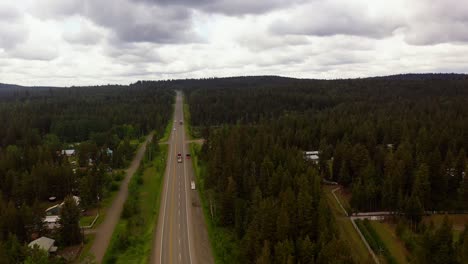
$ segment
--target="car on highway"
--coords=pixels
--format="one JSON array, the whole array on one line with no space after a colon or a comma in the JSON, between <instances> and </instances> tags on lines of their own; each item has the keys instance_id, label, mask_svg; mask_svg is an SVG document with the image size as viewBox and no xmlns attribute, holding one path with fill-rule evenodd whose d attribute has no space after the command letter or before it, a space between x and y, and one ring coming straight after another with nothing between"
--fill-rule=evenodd
<instances>
[{"instance_id":1,"label":"car on highway","mask_svg":"<svg viewBox=\"0 0 468 264\"><path fill-rule=\"evenodd\" d=\"M183 123L182 119L181 121L180 119L179 124L182 125Z\"/></svg>"},{"instance_id":2,"label":"car on highway","mask_svg":"<svg viewBox=\"0 0 468 264\"><path fill-rule=\"evenodd\" d=\"M178 163L182 163L182 155L183 154L179 153L177 155L177 161Z\"/></svg>"},{"instance_id":3,"label":"car on highway","mask_svg":"<svg viewBox=\"0 0 468 264\"><path fill-rule=\"evenodd\" d=\"M191 156L188 152L186 155L186 159L190 159L191 157Z\"/></svg>"}]
</instances>

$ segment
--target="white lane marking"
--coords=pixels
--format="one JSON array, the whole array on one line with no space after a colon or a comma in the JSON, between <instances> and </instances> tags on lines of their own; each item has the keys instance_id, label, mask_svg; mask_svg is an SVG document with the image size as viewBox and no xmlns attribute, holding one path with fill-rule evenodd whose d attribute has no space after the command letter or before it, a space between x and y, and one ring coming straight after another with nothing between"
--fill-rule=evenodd
<instances>
[{"instance_id":1,"label":"white lane marking","mask_svg":"<svg viewBox=\"0 0 468 264\"><path fill-rule=\"evenodd\" d=\"M167 176L165 180L166 180L166 184L164 200L163 218L162 223L162 233L161 237L160 254L160 264L162 264L162 257L163 253L162 253L164 233L165 214L167 206L167 201L168 185L170 176L171 168L172 157L173 153L172 152L173 150L172 145L169 152L169 168ZM171 133L171 137L170 141L174 136L173 135L175 134Z\"/></svg>"},{"instance_id":2,"label":"white lane marking","mask_svg":"<svg viewBox=\"0 0 468 264\"><path fill-rule=\"evenodd\" d=\"M187 176L186 169L186 163L185 161L183 165L184 169L183 169L184 189L186 202L185 206L186 210L186 216L187 234L187 238L189 253L189 263L192 264L192 258L191 253L192 253L191 249L190 236L190 225L188 219L189 215L188 206L186 205L190 204L189 201L189 197L190 193L187 193L188 191L186 184L187 180L191 180L186 178L186 174ZM182 152L186 154L186 150L185 148L186 144L185 139L185 131L186 130L182 131L182 138L183 144ZM182 110L182 119L184 119L184 113Z\"/></svg>"}]
</instances>

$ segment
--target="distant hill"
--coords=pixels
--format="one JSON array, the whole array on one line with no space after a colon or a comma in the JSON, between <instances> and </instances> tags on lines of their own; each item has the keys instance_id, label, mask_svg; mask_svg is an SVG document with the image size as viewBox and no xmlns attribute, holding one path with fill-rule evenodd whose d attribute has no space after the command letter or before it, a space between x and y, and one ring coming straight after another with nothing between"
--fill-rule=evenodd
<instances>
[{"instance_id":1,"label":"distant hill","mask_svg":"<svg viewBox=\"0 0 468 264\"><path fill-rule=\"evenodd\" d=\"M364 79L373 79L394 80L420 80L418 81L427 80L468 80L468 75L466 74L450 73L409 73L407 74L402 74L385 76L381 76L366 78Z\"/></svg>"}]
</instances>

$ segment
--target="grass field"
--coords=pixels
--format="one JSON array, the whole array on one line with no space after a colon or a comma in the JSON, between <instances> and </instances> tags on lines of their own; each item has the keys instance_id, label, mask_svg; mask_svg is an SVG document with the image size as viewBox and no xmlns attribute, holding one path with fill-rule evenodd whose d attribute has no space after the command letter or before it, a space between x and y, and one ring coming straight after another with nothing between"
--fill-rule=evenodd
<instances>
[{"instance_id":1,"label":"grass field","mask_svg":"<svg viewBox=\"0 0 468 264\"><path fill-rule=\"evenodd\" d=\"M373 228L377 233L380 238L390 253L395 259L399 263L408 263L407 258L409 254L405 248L403 244L396 235L394 229L388 223L375 221L371 221L370 223Z\"/></svg>"},{"instance_id":2,"label":"grass field","mask_svg":"<svg viewBox=\"0 0 468 264\"><path fill-rule=\"evenodd\" d=\"M92 221L95 219L96 215L91 215L89 216L84 216L80 218L80 226L87 226L91 225Z\"/></svg>"},{"instance_id":3,"label":"grass field","mask_svg":"<svg viewBox=\"0 0 468 264\"><path fill-rule=\"evenodd\" d=\"M333 196L331 192L332 189L337 188L334 186L326 186L324 188L325 196L333 214L335 218L340 235L340 238L347 242L351 249L352 256L356 263L374 263L366 247L357 233L348 217L345 216L341 208Z\"/></svg>"},{"instance_id":4,"label":"grass field","mask_svg":"<svg viewBox=\"0 0 468 264\"><path fill-rule=\"evenodd\" d=\"M161 145L161 150L155 158L150 164L146 165L141 176L142 182L137 190L138 200L138 209L136 214L127 219L121 219L114 231L109 248L105 255L103 263L147 263L151 253L151 247L153 240L154 232L158 217L163 179L166 163L168 149L168 145Z\"/></svg>"},{"instance_id":5,"label":"grass field","mask_svg":"<svg viewBox=\"0 0 468 264\"><path fill-rule=\"evenodd\" d=\"M468 225L468 214L448 214L447 216L449 220L453 225L453 229L454 241L458 241L459 238L464 229L465 225ZM446 215L439 214L438 215L434 215L426 216L423 217L423 222L427 224L429 224L432 220L432 223L436 226L440 226L442 223L445 216Z\"/></svg>"},{"instance_id":6,"label":"grass field","mask_svg":"<svg viewBox=\"0 0 468 264\"><path fill-rule=\"evenodd\" d=\"M165 129L164 133L159 141L160 142L165 142L169 140L169 135L170 137L172 127L174 122L174 118L173 113L171 117L171 118ZM175 106L173 105L172 107L174 108Z\"/></svg>"},{"instance_id":7,"label":"grass field","mask_svg":"<svg viewBox=\"0 0 468 264\"><path fill-rule=\"evenodd\" d=\"M207 229L214 255L215 263L219 264L244 263L241 259L239 240L238 242L233 231L228 229L216 226L214 219L212 219L209 209L206 193L203 186L203 176L205 172L205 168L201 161L199 163L198 154L202 146L196 143L191 143L190 148L198 189L201 199L205 220L206 218Z\"/></svg>"}]
</instances>

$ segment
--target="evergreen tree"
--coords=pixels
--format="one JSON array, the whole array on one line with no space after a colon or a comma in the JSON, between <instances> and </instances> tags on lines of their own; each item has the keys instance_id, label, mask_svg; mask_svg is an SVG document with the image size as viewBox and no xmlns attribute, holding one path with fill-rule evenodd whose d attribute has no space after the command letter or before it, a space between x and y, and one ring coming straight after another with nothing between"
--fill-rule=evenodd
<instances>
[{"instance_id":1,"label":"evergreen tree","mask_svg":"<svg viewBox=\"0 0 468 264\"><path fill-rule=\"evenodd\" d=\"M67 196L64 201L63 205L60 212L60 222L59 220L60 227L59 232L61 240L65 245L73 245L81 242L82 238L80 227L79 225L80 211L75 201L72 196Z\"/></svg>"}]
</instances>

